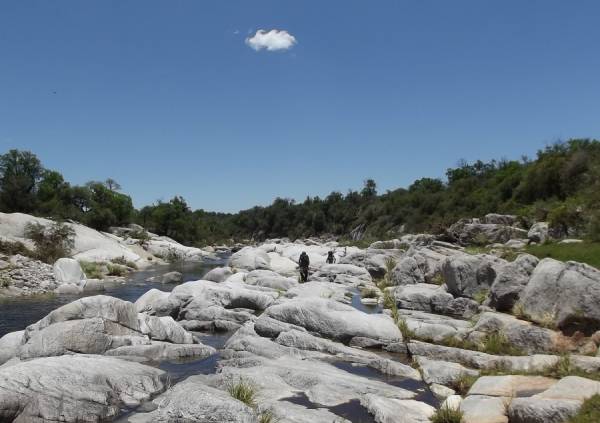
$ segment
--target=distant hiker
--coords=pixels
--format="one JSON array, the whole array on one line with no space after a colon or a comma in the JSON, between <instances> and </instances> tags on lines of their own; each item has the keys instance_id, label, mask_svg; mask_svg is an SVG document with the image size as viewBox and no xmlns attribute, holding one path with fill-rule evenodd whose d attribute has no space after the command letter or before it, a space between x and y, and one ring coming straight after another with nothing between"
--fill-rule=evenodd
<instances>
[{"instance_id":1,"label":"distant hiker","mask_svg":"<svg viewBox=\"0 0 600 423\"><path fill-rule=\"evenodd\" d=\"M329 251L328 254L326 261L327 264L332 264L336 262L336 257L335 259L334 253L333 251Z\"/></svg>"},{"instance_id":2,"label":"distant hiker","mask_svg":"<svg viewBox=\"0 0 600 423\"><path fill-rule=\"evenodd\" d=\"M299 259L299 264L301 280L302 282L306 282L308 278L309 269L310 261L309 257L306 252L303 251L300 256Z\"/></svg>"}]
</instances>

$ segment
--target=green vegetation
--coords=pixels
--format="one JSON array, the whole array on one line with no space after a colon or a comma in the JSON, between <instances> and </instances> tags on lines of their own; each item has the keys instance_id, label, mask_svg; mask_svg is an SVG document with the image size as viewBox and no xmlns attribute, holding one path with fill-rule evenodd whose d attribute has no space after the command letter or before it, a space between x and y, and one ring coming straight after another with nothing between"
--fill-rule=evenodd
<instances>
[{"instance_id":1,"label":"green vegetation","mask_svg":"<svg viewBox=\"0 0 600 423\"><path fill-rule=\"evenodd\" d=\"M378 298L378 293L375 289L371 288L365 288L361 290L361 297L364 298Z\"/></svg>"},{"instance_id":2,"label":"green vegetation","mask_svg":"<svg viewBox=\"0 0 600 423\"><path fill-rule=\"evenodd\" d=\"M600 242L583 242L581 243L564 244L552 243L547 243L539 245L528 246L525 251L541 259L549 257L562 261L575 261L585 263L600 269Z\"/></svg>"},{"instance_id":3,"label":"green vegetation","mask_svg":"<svg viewBox=\"0 0 600 423\"><path fill-rule=\"evenodd\" d=\"M257 389L255 384L240 377L237 381L230 381L227 386L227 390L232 397L244 403L250 407L254 408L256 405L256 401Z\"/></svg>"},{"instance_id":4,"label":"green vegetation","mask_svg":"<svg viewBox=\"0 0 600 423\"><path fill-rule=\"evenodd\" d=\"M481 304L487 299L489 292L489 290L483 290L476 292L473 296L474 301L475 301L480 304Z\"/></svg>"},{"instance_id":5,"label":"green vegetation","mask_svg":"<svg viewBox=\"0 0 600 423\"><path fill-rule=\"evenodd\" d=\"M458 409L451 408L447 406L443 406L435 412L435 413L431 418L431 423L461 423L463 417L463 413Z\"/></svg>"},{"instance_id":6,"label":"green vegetation","mask_svg":"<svg viewBox=\"0 0 600 423\"><path fill-rule=\"evenodd\" d=\"M556 379L560 379L567 376L577 376L597 381L600 381L600 372L596 371L589 372L574 365L571 360L570 355L566 354L559 357L558 362L543 369L539 370L520 371L512 369L507 369L502 367L498 367L491 369L483 369L479 371L481 376L513 375L542 376Z\"/></svg>"},{"instance_id":7,"label":"green vegetation","mask_svg":"<svg viewBox=\"0 0 600 423\"><path fill-rule=\"evenodd\" d=\"M596 423L600 421L600 395L597 394L584 401L582 406L577 415L570 419L568 423Z\"/></svg>"},{"instance_id":8,"label":"green vegetation","mask_svg":"<svg viewBox=\"0 0 600 423\"><path fill-rule=\"evenodd\" d=\"M88 279L102 279L104 276L102 270L102 268L100 264L94 262L80 261L80 265L83 271Z\"/></svg>"},{"instance_id":9,"label":"green vegetation","mask_svg":"<svg viewBox=\"0 0 600 423\"><path fill-rule=\"evenodd\" d=\"M9 277L6 275L0 275L0 288L6 288L10 286L11 285L11 281Z\"/></svg>"},{"instance_id":10,"label":"green vegetation","mask_svg":"<svg viewBox=\"0 0 600 423\"><path fill-rule=\"evenodd\" d=\"M34 257L35 253L29 249L22 243L20 242L4 241L0 239L0 254L10 255L14 255L18 254L29 257Z\"/></svg>"},{"instance_id":11,"label":"green vegetation","mask_svg":"<svg viewBox=\"0 0 600 423\"><path fill-rule=\"evenodd\" d=\"M64 257L68 257L74 245L74 239L75 231L69 226L60 222L56 222L51 225L46 227L38 223L28 224L25 229L25 236L32 240L35 246L35 255L38 259L47 263L52 264L58 259Z\"/></svg>"},{"instance_id":12,"label":"green vegetation","mask_svg":"<svg viewBox=\"0 0 600 423\"><path fill-rule=\"evenodd\" d=\"M112 263L120 265L125 266L132 269L137 269L137 265L134 262L126 260L124 257L119 257L111 260Z\"/></svg>"},{"instance_id":13,"label":"green vegetation","mask_svg":"<svg viewBox=\"0 0 600 423\"><path fill-rule=\"evenodd\" d=\"M491 333L486 336L483 341L480 351L490 354L499 355L524 355L524 352L518 348L513 346L506 337L503 333Z\"/></svg>"},{"instance_id":14,"label":"green vegetation","mask_svg":"<svg viewBox=\"0 0 600 423\"><path fill-rule=\"evenodd\" d=\"M259 423L277 423L279 420L274 414L272 410L268 409L269 410L264 410L259 413Z\"/></svg>"},{"instance_id":15,"label":"green vegetation","mask_svg":"<svg viewBox=\"0 0 600 423\"><path fill-rule=\"evenodd\" d=\"M448 386L457 392L456 393L463 396L467 394L472 385L475 383L478 378L477 376L470 375L466 373L462 373L459 378L451 382Z\"/></svg>"},{"instance_id":16,"label":"green vegetation","mask_svg":"<svg viewBox=\"0 0 600 423\"><path fill-rule=\"evenodd\" d=\"M522 216L524 224L543 220L549 222L554 234L586 237L591 241L600 242L600 140L577 139L548 146L537 153L536 159L477 161L473 163L460 162L455 168L447 169L445 179L421 178L409 186L378 195L375 181L368 179L360 191L333 192L323 198L310 196L302 202L277 197L270 206L252 208L235 214L213 213L191 209L182 197L177 196L166 202L161 201L136 211L129 196L122 194L117 183L110 179L103 182L91 182L83 186L71 186L58 172L45 169L33 152L11 150L0 156L0 212L23 212L60 219L71 219L105 231L111 226L138 223L154 233L168 236L187 245L194 245L248 239L262 240L267 238L286 237L295 238L328 234L347 238L355 227L365 228L364 240L358 242L365 247L371 240L391 238L403 226L406 231L440 233L460 218L482 216L488 213L510 213ZM143 234L133 235L143 243Z\"/></svg>"},{"instance_id":17,"label":"green vegetation","mask_svg":"<svg viewBox=\"0 0 600 423\"><path fill-rule=\"evenodd\" d=\"M110 276L116 276L121 277L119 276L124 276L128 271L127 267L117 264L107 263L107 275Z\"/></svg>"}]
</instances>

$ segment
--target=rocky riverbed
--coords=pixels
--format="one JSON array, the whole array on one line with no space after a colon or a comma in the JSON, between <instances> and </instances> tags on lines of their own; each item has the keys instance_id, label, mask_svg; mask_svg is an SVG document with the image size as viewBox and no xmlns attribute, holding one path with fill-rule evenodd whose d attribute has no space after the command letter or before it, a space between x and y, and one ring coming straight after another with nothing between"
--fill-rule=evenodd
<instances>
[{"instance_id":1,"label":"rocky riverbed","mask_svg":"<svg viewBox=\"0 0 600 423\"><path fill-rule=\"evenodd\" d=\"M466 253L460 245L444 242L422 234L374 245L367 249L310 241L276 240L241 250L230 257L226 265L211 270L200 278L172 286L172 290L151 289L128 301L105 294L76 298L0 339L0 421L237 422L429 422L438 408L460 409L465 423L512 423L565 422L578 411L585 399L600 392L598 345L600 338L600 272L589 266L521 255L511 262L493 255ZM309 282L299 284L296 264L301 251L307 251L311 261ZM337 264L324 263L329 250L335 250Z\"/></svg>"}]
</instances>

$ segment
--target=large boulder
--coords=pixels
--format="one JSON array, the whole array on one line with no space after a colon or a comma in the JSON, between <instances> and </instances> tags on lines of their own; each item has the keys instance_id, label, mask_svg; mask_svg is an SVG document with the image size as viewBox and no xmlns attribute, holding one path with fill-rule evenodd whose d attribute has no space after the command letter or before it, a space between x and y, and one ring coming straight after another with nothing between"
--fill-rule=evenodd
<instances>
[{"instance_id":1,"label":"large boulder","mask_svg":"<svg viewBox=\"0 0 600 423\"><path fill-rule=\"evenodd\" d=\"M402 339L401 333L391 318L383 314L366 314L352 307L338 302L320 298L312 298L308 299L298 298L270 307L264 312L267 316L279 321L303 327L309 331L318 333L325 337L344 342L348 342L354 337L361 336L388 342L396 342Z\"/></svg>"},{"instance_id":2,"label":"large boulder","mask_svg":"<svg viewBox=\"0 0 600 423\"><path fill-rule=\"evenodd\" d=\"M225 267L221 267L215 268L211 270L204 275L202 279L218 283L223 282L233 275L232 269L227 266Z\"/></svg>"},{"instance_id":3,"label":"large boulder","mask_svg":"<svg viewBox=\"0 0 600 423\"><path fill-rule=\"evenodd\" d=\"M284 277L279 274L269 270L255 270L248 273L245 278L245 284L266 287L282 291L286 291L298 284L297 278Z\"/></svg>"},{"instance_id":4,"label":"large boulder","mask_svg":"<svg viewBox=\"0 0 600 423\"><path fill-rule=\"evenodd\" d=\"M425 283L425 276L418 264L417 260L413 256L408 256L401 259L393 269L392 278L394 285L405 285Z\"/></svg>"},{"instance_id":5,"label":"large boulder","mask_svg":"<svg viewBox=\"0 0 600 423\"><path fill-rule=\"evenodd\" d=\"M600 329L600 278L600 271L585 264L573 262L564 263L547 257L541 261L533 272L529 282L521 294L521 302L523 310L533 321L546 325L554 325L568 332L572 332L577 330L589 335Z\"/></svg>"},{"instance_id":6,"label":"large boulder","mask_svg":"<svg viewBox=\"0 0 600 423\"><path fill-rule=\"evenodd\" d=\"M527 231L517 227L504 224L492 223L483 223L478 219L462 219L449 227L447 231L447 236L452 240L462 245L484 245L498 243L505 243L512 239L527 238Z\"/></svg>"},{"instance_id":7,"label":"large boulder","mask_svg":"<svg viewBox=\"0 0 600 423\"><path fill-rule=\"evenodd\" d=\"M14 357L17 356L20 347L23 340L24 331L18 331L9 333L0 338L0 365L4 364L5 362Z\"/></svg>"},{"instance_id":8,"label":"large boulder","mask_svg":"<svg viewBox=\"0 0 600 423\"><path fill-rule=\"evenodd\" d=\"M493 262L489 260L487 256L473 256L465 254L464 255L451 257L447 258L442 265L442 274L448 290L453 296L462 296L472 298L480 292L489 290L496 277L496 273L494 269Z\"/></svg>"},{"instance_id":9,"label":"large boulder","mask_svg":"<svg viewBox=\"0 0 600 423\"><path fill-rule=\"evenodd\" d=\"M538 243L542 243L546 242L549 238L549 226L548 222L535 222L531 227L528 232L527 237L530 241Z\"/></svg>"},{"instance_id":10,"label":"large boulder","mask_svg":"<svg viewBox=\"0 0 600 423\"><path fill-rule=\"evenodd\" d=\"M31 422L58 421L65 422L95 422L105 419L109 420L120 414L122 407L134 407L163 391L165 387L166 374L159 369L119 359L99 356L73 355L44 358L23 362L4 368L0 368L0 421Z\"/></svg>"},{"instance_id":11,"label":"large boulder","mask_svg":"<svg viewBox=\"0 0 600 423\"><path fill-rule=\"evenodd\" d=\"M215 423L219 422L242 423L259 423L258 418L254 410L242 402L232 397L228 392L211 387L206 384L201 376L192 376L182 382L177 384L169 391L155 399L156 410L150 413L135 415L128 420L133 423L169 423L180 420L176 416L181 416L181 421Z\"/></svg>"},{"instance_id":12,"label":"large boulder","mask_svg":"<svg viewBox=\"0 0 600 423\"><path fill-rule=\"evenodd\" d=\"M391 261L392 263L397 262L400 260L404 251L397 249L375 249L369 248L369 249L347 254L339 259L338 263L343 264L350 264L361 267L366 268L372 277L379 278L384 276L387 271L387 263Z\"/></svg>"},{"instance_id":13,"label":"large boulder","mask_svg":"<svg viewBox=\"0 0 600 423\"><path fill-rule=\"evenodd\" d=\"M297 263L288 258L283 256L276 252L269 252L268 255L270 259L270 268L275 272L283 276L290 277L297 277L298 273L298 267Z\"/></svg>"},{"instance_id":14,"label":"large boulder","mask_svg":"<svg viewBox=\"0 0 600 423\"><path fill-rule=\"evenodd\" d=\"M60 284L78 284L87 277L86 276L83 271L78 261L70 258L60 258L54 263L53 268L55 280Z\"/></svg>"},{"instance_id":15,"label":"large boulder","mask_svg":"<svg viewBox=\"0 0 600 423\"><path fill-rule=\"evenodd\" d=\"M270 256L263 250L251 247L245 247L235 253L230 257L228 265L233 268L251 271L251 270L262 269L270 270Z\"/></svg>"},{"instance_id":16,"label":"large boulder","mask_svg":"<svg viewBox=\"0 0 600 423\"><path fill-rule=\"evenodd\" d=\"M64 223L75 231L74 242L74 246L72 250L72 257L77 260L94 261L109 261L113 259L122 258L128 261L140 261L140 256L134 252L117 237L111 234L103 233L83 225L75 223ZM27 225L31 223L37 223L45 227L51 226L54 222L51 220L20 213L14 213L10 214L0 213L0 234L10 240L22 242L32 248L31 242L25 235Z\"/></svg>"},{"instance_id":17,"label":"large boulder","mask_svg":"<svg viewBox=\"0 0 600 423\"><path fill-rule=\"evenodd\" d=\"M539 261L536 257L529 254L521 254L513 261L499 267L494 281L490 289L490 305L500 311L511 311L514 305L518 300L522 291L528 283L532 273Z\"/></svg>"},{"instance_id":18,"label":"large boulder","mask_svg":"<svg viewBox=\"0 0 600 423\"><path fill-rule=\"evenodd\" d=\"M116 298L105 296L96 296L83 298L58 308L36 323L26 328L18 353L20 358L30 358L61 355L73 353L102 354L111 349L126 345L147 344L152 340L164 341L181 344L190 344L194 342L192 336L170 317L158 317L138 313L134 304Z\"/></svg>"}]
</instances>

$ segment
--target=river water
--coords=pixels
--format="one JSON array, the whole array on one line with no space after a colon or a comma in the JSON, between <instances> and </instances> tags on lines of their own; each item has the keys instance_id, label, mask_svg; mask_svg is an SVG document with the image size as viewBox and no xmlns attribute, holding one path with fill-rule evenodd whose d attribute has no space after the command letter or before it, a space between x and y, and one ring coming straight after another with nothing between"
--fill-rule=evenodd
<instances>
[{"instance_id":1,"label":"river water","mask_svg":"<svg viewBox=\"0 0 600 423\"><path fill-rule=\"evenodd\" d=\"M128 274L126 283L109 283L105 285L105 291L70 295L57 295L53 294L27 297L4 299L0 301L0 338L7 333L24 329L29 325L35 323L55 309L79 298L101 294L116 297L127 301L134 302L147 291L154 288L168 292L174 288L177 284L163 284L159 282L146 282L148 278L161 275L171 271L178 271L182 273L184 282L201 279L209 270L219 266L223 266L226 259L199 263L178 263L156 266Z\"/></svg>"},{"instance_id":2,"label":"river water","mask_svg":"<svg viewBox=\"0 0 600 423\"><path fill-rule=\"evenodd\" d=\"M154 288L167 292L171 291L178 284L163 284L159 282L148 282L147 279L172 271L182 272L184 282L201 279L210 269L224 265L227 256L219 260L200 263L178 263L153 267L143 270L130 273L125 283L106 284L106 291L73 295L48 295L0 300L0 338L9 332L21 330L43 318L54 309L82 297L103 294L134 302L147 291ZM424 383L401 378L390 377L366 367L354 366L345 362L337 362L333 364L340 369L370 379L374 379L410 390L417 393L417 399L437 407L437 401ZM220 353L202 360L173 362L147 363L158 367L168 372L171 382L176 383L194 374L210 374L215 372ZM303 395L285 399L309 408L324 408L354 423L375 423L374 417L363 408L357 399L335 407L326 407L311 402ZM220 350L232 333L209 334L196 332L195 335L204 343ZM357 292L352 299L351 305L365 313L381 313L381 307L361 304L361 295ZM120 423L126 422L129 416L141 411L142 407L135 409L123 409L121 414L115 421ZM407 357L393 353L395 360L408 363Z\"/></svg>"}]
</instances>

